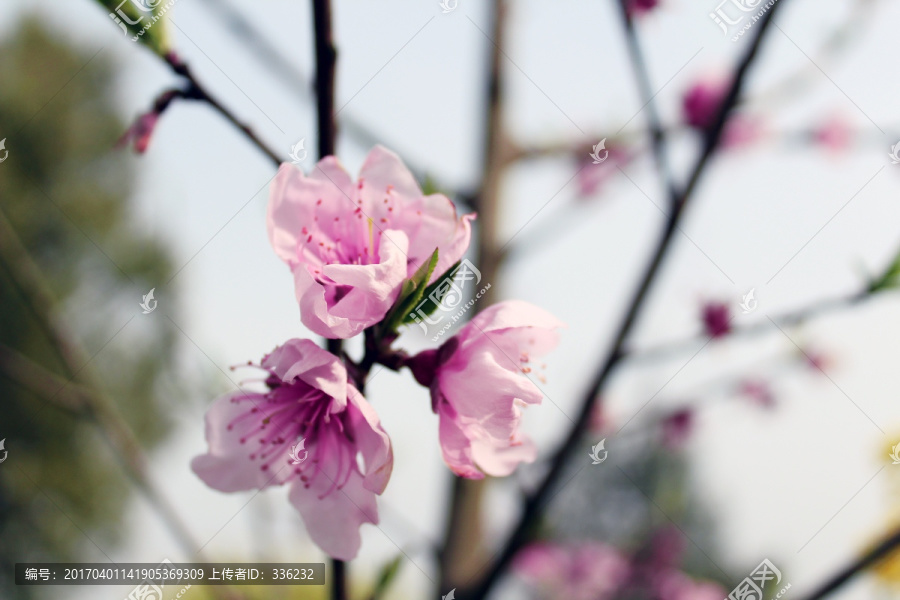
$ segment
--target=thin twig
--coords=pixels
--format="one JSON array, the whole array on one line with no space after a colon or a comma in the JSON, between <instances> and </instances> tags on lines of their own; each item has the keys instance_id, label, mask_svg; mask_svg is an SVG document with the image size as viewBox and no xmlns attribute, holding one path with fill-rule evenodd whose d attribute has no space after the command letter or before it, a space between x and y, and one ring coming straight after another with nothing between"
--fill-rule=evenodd
<instances>
[{"instance_id":1,"label":"thin twig","mask_svg":"<svg viewBox=\"0 0 900 600\"><path fill-rule=\"evenodd\" d=\"M671 244L687 203L720 141L728 117L743 89L745 79L750 67L754 61L777 8L784 5L784 0L771 8L757 25L756 36L739 64L730 88L711 127L705 132L703 149L683 189L671 199L672 208L665 227L641 279L628 305L628 309L613 339L611 349L591 382L582 400L580 414L563 443L553 456L549 471L534 493L525 500L522 514L512 532L501 547L498 558L489 568L487 574L466 597L485 599L515 555L529 538L532 530L562 473L566 461L575 449L589 421L598 394L623 356L622 349L642 309Z\"/></svg>"},{"instance_id":2,"label":"thin twig","mask_svg":"<svg viewBox=\"0 0 900 600\"><path fill-rule=\"evenodd\" d=\"M315 80L318 134L317 138L318 155L320 159L335 154L336 125L334 111L336 52L332 37L332 21L330 0L313 0L313 24L315 36L315 49L316 71ZM330 591L330 600L347 600L347 581L346 562L332 558L331 562L332 579ZM326 349L336 356L343 357L342 339L326 339ZM362 394L364 381L357 382Z\"/></svg>"},{"instance_id":3,"label":"thin twig","mask_svg":"<svg viewBox=\"0 0 900 600\"><path fill-rule=\"evenodd\" d=\"M865 290L854 294L820 301L802 308L771 317L753 324L731 330L723 340L758 336L772 330L773 323L779 326L793 326L804 322L821 314L855 306L872 297L876 294ZM687 352L706 342L706 336L697 336L688 339L684 339L645 348L623 349L622 363L635 364L661 360Z\"/></svg>"},{"instance_id":4,"label":"thin twig","mask_svg":"<svg viewBox=\"0 0 900 600\"><path fill-rule=\"evenodd\" d=\"M331 559L332 575L332 579L330 591L330 596L331 600L347 600L347 583L346 562L339 560Z\"/></svg>"},{"instance_id":5,"label":"thin twig","mask_svg":"<svg viewBox=\"0 0 900 600\"><path fill-rule=\"evenodd\" d=\"M652 87L646 60L643 53L629 8L630 0L620 0L619 4L629 52L634 73L636 77L646 112L652 151L661 177L671 200L677 199L677 191L665 147L665 133L655 101L655 93Z\"/></svg>"},{"instance_id":6,"label":"thin twig","mask_svg":"<svg viewBox=\"0 0 900 600\"><path fill-rule=\"evenodd\" d=\"M250 127L238 119L236 115L227 108L198 81L189 67L173 51L165 55L165 62L169 65L173 72L187 80L189 88L184 93L183 97L203 101L218 112L229 122L242 132L248 140L262 152L277 166L281 164L282 160L277 154L264 143Z\"/></svg>"},{"instance_id":7,"label":"thin twig","mask_svg":"<svg viewBox=\"0 0 900 600\"><path fill-rule=\"evenodd\" d=\"M489 43L489 66L484 86L486 105L486 116L483 141L484 145L483 168L477 194L478 218L476 255L472 258L478 265L484 279L494 284L493 295L497 299L500 269L504 259L503 246L499 243L501 227L500 188L503 173L513 158L512 147L504 128L503 109L505 92L503 78L505 36L507 8L506 0L494 0L490 3L491 33ZM473 480L452 476L452 490L444 528L439 562L440 572L437 592L442 595L478 574L487 557L484 541L481 506L486 484L485 480ZM475 311L486 308L487 304L478 304Z\"/></svg>"},{"instance_id":8,"label":"thin twig","mask_svg":"<svg viewBox=\"0 0 900 600\"><path fill-rule=\"evenodd\" d=\"M900 546L900 527L892 532L890 536L874 548L865 554L856 561L835 575L802 600L819 600L836 591L857 575L888 556Z\"/></svg>"},{"instance_id":9,"label":"thin twig","mask_svg":"<svg viewBox=\"0 0 900 600\"><path fill-rule=\"evenodd\" d=\"M318 142L318 154L320 158L335 154L335 145L336 129L334 109L336 52L332 37L332 22L330 0L313 0L313 16L315 36L315 49L316 71L315 81L317 110Z\"/></svg>"}]
</instances>

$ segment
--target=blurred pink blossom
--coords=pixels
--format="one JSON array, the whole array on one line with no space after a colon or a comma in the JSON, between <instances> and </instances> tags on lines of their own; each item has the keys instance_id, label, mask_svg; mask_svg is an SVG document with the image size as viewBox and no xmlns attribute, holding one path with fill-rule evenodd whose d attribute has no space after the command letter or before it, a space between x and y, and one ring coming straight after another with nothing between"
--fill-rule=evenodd
<instances>
[{"instance_id":1,"label":"blurred pink blossom","mask_svg":"<svg viewBox=\"0 0 900 600\"><path fill-rule=\"evenodd\" d=\"M288 264L294 275L296 296L300 304L302 322L315 333L330 338L347 338L380 321L396 300L403 282L428 260L437 247L440 258L431 281L435 281L463 256L470 242L472 213L458 218L452 201L440 194L425 196L409 171L395 154L378 145L369 154L361 168L359 180L355 183L337 159L332 156L323 158L308 177L291 164L282 164L271 188L267 222L270 241L277 255Z\"/></svg>"},{"instance_id":2,"label":"blurred pink blossom","mask_svg":"<svg viewBox=\"0 0 900 600\"><path fill-rule=\"evenodd\" d=\"M594 164L590 156L585 156L581 161L576 179L578 186L578 198L583 199L593 195L599 191L614 175L618 174L618 169L632 160L633 156L627 149L612 145L607 149L608 153L606 160L599 164Z\"/></svg>"},{"instance_id":3,"label":"blurred pink blossom","mask_svg":"<svg viewBox=\"0 0 900 600\"><path fill-rule=\"evenodd\" d=\"M724 149L733 149L745 146L757 141L763 137L763 127L758 117L741 114L732 114L725 126L723 132L721 144Z\"/></svg>"},{"instance_id":4,"label":"blurred pink blossom","mask_svg":"<svg viewBox=\"0 0 900 600\"><path fill-rule=\"evenodd\" d=\"M289 500L299 512L313 541L332 557L345 560L354 558L360 546L359 528L364 523L378 523L376 496L384 491L391 474L393 462L391 444L374 410L347 379L347 371L338 359L309 340L292 339L262 359L261 367L266 373L267 393L235 391L216 400L206 414L207 453L193 458L192 469L210 487L227 493L290 483Z\"/></svg>"},{"instance_id":5,"label":"blurred pink blossom","mask_svg":"<svg viewBox=\"0 0 900 600\"><path fill-rule=\"evenodd\" d=\"M629 562L612 546L593 541L567 545L544 542L533 544L520 551L515 561L514 568L525 580L544 589L554 597L576 600L604 600L612 598L629 577Z\"/></svg>"},{"instance_id":6,"label":"blurred pink blossom","mask_svg":"<svg viewBox=\"0 0 900 600\"><path fill-rule=\"evenodd\" d=\"M721 600L727 596L728 592L721 586L714 582L694 580L680 571L671 570L660 574L657 580L657 592L659 600Z\"/></svg>"},{"instance_id":7,"label":"blurred pink blossom","mask_svg":"<svg viewBox=\"0 0 900 600\"><path fill-rule=\"evenodd\" d=\"M775 406L775 398L772 390L768 383L762 380L746 380L739 385L739 393L749 398L755 403L765 408L771 408Z\"/></svg>"},{"instance_id":8,"label":"blurred pink blossom","mask_svg":"<svg viewBox=\"0 0 900 600\"><path fill-rule=\"evenodd\" d=\"M690 408L682 408L670 414L662 420L662 441L664 445L672 449L678 448L686 442L693 430L695 418L694 411Z\"/></svg>"},{"instance_id":9,"label":"blurred pink blossom","mask_svg":"<svg viewBox=\"0 0 900 600\"><path fill-rule=\"evenodd\" d=\"M846 120L840 117L836 116L828 119L813 132L814 141L822 147L835 153L846 150L850 145L853 135L852 129Z\"/></svg>"},{"instance_id":10,"label":"blurred pink blossom","mask_svg":"<svg viewBox=\"0 0 900 600\"><path fill-rule=\"evenodd\" d=\"M486 473L493 476L507 476L522 462L532 462L536 457L536 449L531 441L520 434L521 409L529 404L540 404L543 396L539 388L525 375L531 371L530 361L552 350L559 343L557 329L565 325L546 311L522 301L507 301L490 306L474 318L440 348L423 352L409 360L408 364L419 383L430 388L433 409L440 417L439 434L444 460L453 472L462 477L480 479Z\"/></svg>"}]
</instances>

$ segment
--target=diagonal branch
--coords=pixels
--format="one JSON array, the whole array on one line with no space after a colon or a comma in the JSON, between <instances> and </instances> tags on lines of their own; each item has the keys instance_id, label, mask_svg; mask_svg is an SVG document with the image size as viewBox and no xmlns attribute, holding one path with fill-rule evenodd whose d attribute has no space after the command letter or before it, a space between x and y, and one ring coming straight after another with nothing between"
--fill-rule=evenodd
<instances>
[{"instance_id":1,"label":"diagonal branch","mask_svg":"<svg viewBox=\"0 0 900 600\"><path fill-rule=\"evenodd\" d=\"M581 402L582 407L576 422L560 447L552 458L549 471L534 493L526 498L521 517L501 548L498 559L490 566L486 575L466 597L485 599L519 549L529 540L532 530L561 476L565 462L575 449L589 421L595 399L622 358L624 345L642 309L674 238L686 205L719 143L728 117L742 92L747 74L757 55L777 8L783 5L783 1L771 8L756 26L756 35L739 64L729 90L712 125L704 134L702 150L683 189L671 198L672 210L646 268L633 295L626 313L617 330L610 350L590 384Z\"/></svg>"},{"instance_id":2,"label":"diagonal branch","mask_svg":"<svg viewBox=\"0 0 900 600\"><path fill-rule=\"evenodd\" d=\"M255 132L226 107L197 80L192 71L173 51L165 55L165 61L173 72L188 81L188 88L184 93L182 97L203 101L219 113L230 123L242 132L248 140L264 154L277 166L282 162L281 158L261 140Z\"/></svg>"},{"instance_id":3,"label":"diagonal branch","mask_svg":"<svg viewBox=\"0 0 900 600\"><path fill-rule=\"evenodd\" d=\"M856 561L836 574L802 600L819 600L835 592L853 578L900 548L900 529L896 529L884 541L861 557Z\"/></svg>"}]
</instances>

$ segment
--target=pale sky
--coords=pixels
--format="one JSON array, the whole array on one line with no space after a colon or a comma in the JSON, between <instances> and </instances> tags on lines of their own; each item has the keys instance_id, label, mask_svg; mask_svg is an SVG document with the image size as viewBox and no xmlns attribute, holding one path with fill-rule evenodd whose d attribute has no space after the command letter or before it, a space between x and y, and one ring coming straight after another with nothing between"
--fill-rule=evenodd
<instances>
[{"instance_id":1,"label":"pale sky","mask_svg":"<svg viewBox=\"0 0 900 600\"><path fill-rule=\"evenodd\" d=\"M900 64L893 60L900 6L883 0L868 2L866 28L836 59L822 60L815 49L847 17L849 1L782 0L784 6L748 84L752 95L802 74L809 84L798 94L750 106L752 117L772 134L816 127L838 114L858 132L859 142L841 154L769 140L717 156L701 183L634 338L642 346L696 334L698 305L710 297L736 304L754 287L760 308L736 321L743 325L827 298L854 293L900 246L899 168L887 156L900 128L895 112L900 83ZM774 380L779 408L769 413L728 398L700 412L698 431L688 446L696 484L718 518L722 565L740 572L768 557L788 575L795 596L803 595L886 529L895 474L886 453L900 435L895 340L900 339L899 296L891 292L854 310L830 314L786 333L799 344L818 346L834 357L825 377L797 368ZM224 560L321 560L282 490L267 490L241 510L253 493L225 495L207 488L189 469L190 458L204 451L202 407L231 384L216 369L256 359L290 337L308 336L299 319L290 275L268 246L263 219L272 164L218 116L199 104L179 103L164 115L147 154L139 159L135 219L164 238L184 269L175 280L181 302L179 324L190 338L182 347L183 377L202 369L218 382L204 397L187 399L171 440L152 457L154 474L214 557ZM503 298L520 298L546 308L569 324L558 349L548 357L547 402L527 412L526 429L546 457L561 437L593 366L598 364L662 221L663 190L648 156L613 177L603 195L577 205L572 160L533 162L512 170L504 185L504 236L545 242L510 261L498 284ZM481 149L485 39L476 27L490 31L483 3L460 0L458 9L445 16L436 2L336 2L334 19L339 53L337 95L343 114L366 123L388 146L451 185L469 187L477 180ZM510 9L507 123L516 140L533 144L569 138L585 147L619 130L640 108L613 2L518 0ZM437 422L425 392L408 375L384 371L366 390L393 441L396 461L392 480L381 501L382 524L365 528L357 571L365 571L396 553L396 544L408 550L418 566L404 565L400 586L412 597L423 597L437 571L420 546L439 537L449 482L437 442ZM205 0L179 0L172 13L174 46L204 82L283 156L300 137L314 149L314 105L277 80L212 16ZM729 42L707 16L715 2L667 0L639 25L661 114L668 123L678 119L681 93L699 76L727 70L748 42ZM783 334L777 330L753 340L712 343L691 360L699 345L650 368L627 368L614 377L605 395L617 424L624 424L652 397L651 408L687 399L704 382L795 350ZM0 10L0 31L6 34L26 7L90 54L99 50L120 65L120 101L123 118L134 118L173 79L158 58L122 37L95 2L7 1ZM309 3L283 1L247 3L240 8L304 74L313 72ZM145 562L187 559L140 498L130 512L126 547L115 552L116 559ZM678 138L669 147L672 162L683 173L698 149L692 139ZM367 150L343 136L337 152L354 175ZM500 492L490 502L498 531L514 517ZM871 598L864 576L834 599ZM84 589L79 598L119 598L119 588ZM138 341L139 327L115 339L108 352ZM549 222L556 227L547 239L534 234ZM645 114L638 114L627 128L643 129ZM58 598L75 598L70 589L54 588ZM162 309L167 300L162 284L156 294ZM410 348L425 346L411 333Z\"/></svg>"}]
</instances>

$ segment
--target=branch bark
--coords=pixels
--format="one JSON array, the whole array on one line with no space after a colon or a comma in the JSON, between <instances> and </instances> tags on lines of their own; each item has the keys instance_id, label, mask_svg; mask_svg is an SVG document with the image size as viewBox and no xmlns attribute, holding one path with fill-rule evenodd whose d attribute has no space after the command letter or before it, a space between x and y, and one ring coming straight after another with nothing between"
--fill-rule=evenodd
<instances>
[{"instance_id":1,"label":"branch bark","mask_svg":"<svg viewBox=\"0 0 900 600\"><path fill-rule=\"evenodd\" d=\"M589 385L581 403L581 410L575 424L551 460L550 469L536 491L526 498L521 517L502 546L498 557L490 567L486 575L472 590L465 593L465 597L480 599L486 598L518 551L530 538L532 531L562 474L565 461L574 452L589 421L595 399L622 358L624 345L643 307L673 240L687 203L720 141L728 117L742 92L746 76L756 57L778 7L784 4L784 0L770 9L757 25L756 35L739 64L729 90L711 127L705 132L702 151L681 191L670 198L671 210L664 228L614 337L610 350Z\"/></svg>"}]
</instances>

